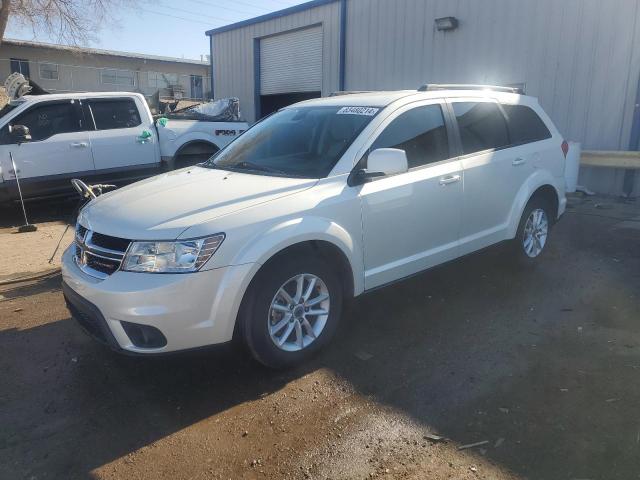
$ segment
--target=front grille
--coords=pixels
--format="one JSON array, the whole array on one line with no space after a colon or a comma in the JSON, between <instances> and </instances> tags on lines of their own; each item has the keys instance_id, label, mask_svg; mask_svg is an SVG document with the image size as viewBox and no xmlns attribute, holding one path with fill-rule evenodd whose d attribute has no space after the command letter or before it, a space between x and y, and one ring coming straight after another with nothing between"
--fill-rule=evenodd
<instances>
[{"instance_id":1,"label":"front grille","mask_svg":"<svg viewBox=\"0 0 640 480\"><path fill-rule=\"evenodd\" d=\"M87 229L78 223L76 225L76 239L78 239L83 240L86 234L87 230Z\"/></svg>"},{"instance_id":2,"label":"front grille","mask_svg":"<svg viewBox=\"0 0 640 480\"><path fill-rule=\"evenodd\" d=\"M127 249L131 241L127 239L124 239L101 234L97 232L92 232L92 241L93 245L111 250L113 250L125 252Z\"/></svg>"},{"instance_id":3,"label":"front grille","mask_svg":"<svg viewBox=\"0 0 640 480\"><path fill-rule=\"evenodd\" d=\"M131 241L129 240L110 236L89 230L79 224L76 227L76 246L74 259L79 268L89 275L97 278L104 279L119 269L127 249Z\"/></svg>"},{"instance_id":4,"label":"front grille","mask_svg":"<svg viewBox=\"0 0 640 480\"><path fill-rule=\"evenodd\" d=\"M117 260L107 259L95 256L88 252L86 262L86 266L92 269L105 274L110 275L116 271L120 266L122 260Z\"/></svg>"}]
</instances>

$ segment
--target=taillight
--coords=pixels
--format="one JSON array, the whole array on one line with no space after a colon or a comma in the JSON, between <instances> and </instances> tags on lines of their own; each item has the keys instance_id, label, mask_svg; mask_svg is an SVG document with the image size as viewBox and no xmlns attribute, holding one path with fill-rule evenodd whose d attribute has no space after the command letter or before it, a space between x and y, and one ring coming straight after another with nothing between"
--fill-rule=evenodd
<instances>
[{"instance_id":1,"label":"taillight","mask_svg":"<svg viewBox=\"0 0 640 480\"><path fill-rule=\"evenodd\" d=\"M565 140L562 141L561 147L563 154L565 158L566 159L569 149L569 145L567 141Z\"/></svg>"}]
</instances>

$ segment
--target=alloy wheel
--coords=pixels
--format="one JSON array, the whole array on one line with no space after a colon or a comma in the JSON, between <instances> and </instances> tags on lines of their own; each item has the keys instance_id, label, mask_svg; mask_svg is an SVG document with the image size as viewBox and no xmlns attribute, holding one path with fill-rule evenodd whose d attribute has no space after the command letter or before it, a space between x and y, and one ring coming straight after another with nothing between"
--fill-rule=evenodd
<instances>
[{"instance_id":1,"label":"alloy wheel","mask_svg":"<svg viewBox=\"0 0 640 480\"><path fill-rule=\"evenodd\" d=\"M547 240L549 224L545 210L539 208L533 210L530 214L525 224L522 244L526 255L532 258L537 257L543 250Z\"/></svg>"},{"instance_id":2,"label":"alloy wheel","mask_svg":"<svg viewBox=\"0 0 640 480\"><path fill-rule=\"evenodd\" d=\"M268 314L267 325L271 340L280 349L290 352L299 351L307 347L316 340L326 326L330 310L330 297L328 289L323 280L314 274L304 273L295 276L286 281L278 290L272 300Z\"/></svg>"}]
</instances>

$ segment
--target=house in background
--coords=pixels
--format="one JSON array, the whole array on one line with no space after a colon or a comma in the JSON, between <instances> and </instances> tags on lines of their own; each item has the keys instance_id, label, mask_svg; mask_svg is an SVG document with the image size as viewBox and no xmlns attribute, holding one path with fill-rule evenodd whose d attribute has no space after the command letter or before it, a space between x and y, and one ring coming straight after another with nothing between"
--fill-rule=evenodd
<instances>
[{"instance_id":1,"label":"house in background","mask_svg":"<svg viewBox=\"0 0 640 480\"><path fill-rule=\"evenodd\" d=\"M36 42L6 39L0 47L0 82L13 72L19 72L49 92L117 91L140 92L150 99L157 94L164 101L184 99L202 100L210 98L210 62L89 48L79 48Z\"/></svg>"}]
</instances>

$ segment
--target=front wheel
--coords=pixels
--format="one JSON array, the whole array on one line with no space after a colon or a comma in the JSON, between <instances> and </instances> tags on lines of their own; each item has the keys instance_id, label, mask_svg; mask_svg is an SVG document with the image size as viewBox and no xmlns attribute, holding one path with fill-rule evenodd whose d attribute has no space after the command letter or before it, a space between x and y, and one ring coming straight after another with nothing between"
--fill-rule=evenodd
<instances>
[{"instance_id":1,"label":"front wheel","mask_svg":"<svg viewBox=\"0 0 640 480\"><path fill-rule=\"evenodd\" d=\"M304 362L329 342L337 327L341 314L343 293L341 283L335 272L326 263L317 258L297 255L287 258L285 254L267 265L264 271L258 274L248 293L247 303L241 311L240 320L244 339L253 356L264 365L274 368L290 367Z\"/></svg>"},{"instance_id":2,"label":"front wheel","mask_svg":"<svg viewBox=\"0 0 640 480\"><path fill-rule=\"evenodd\" d=\"M522 262L529 263L540 256L544 251L548 240L550 225L550 209L546 202L541 199L533 198L527 205L523 213L513 245L516 254Z\"/></svg>"}]
</instances>

